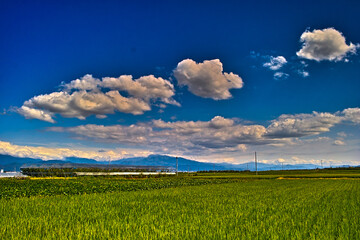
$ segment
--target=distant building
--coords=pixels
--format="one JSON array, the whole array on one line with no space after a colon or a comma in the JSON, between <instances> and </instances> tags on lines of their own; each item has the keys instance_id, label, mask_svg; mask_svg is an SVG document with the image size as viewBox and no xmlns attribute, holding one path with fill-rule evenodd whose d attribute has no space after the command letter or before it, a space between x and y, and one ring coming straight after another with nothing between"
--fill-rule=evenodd
<instances>
[{"instance_id":1,"label":"distant building","mask_svg":"<svg viewBox=\"0 0 360 240\"><path fill-rule=\"evenodd\" d=\"M89 176L112 175L161 175L174 174L174 171L172 167L160 166L150 166L128 165L116 165L94 164L65 163L61 163L51 164L42 163L38 164L25 165L21 168L22 174L29 176L40 176L38 177L47 176L70 176Z\"/></svg>"},{"instance_id":2,"label":"distant building","mask_svg":"<svg viewBox=\"0 0 360 240\"><path fill-rule=\"evenodd\" d=\"M27 177L24 175L20 172L4 172L2 169L0 172L0 178L4 178L19 177Z\"/></svg>"}]
</instances>

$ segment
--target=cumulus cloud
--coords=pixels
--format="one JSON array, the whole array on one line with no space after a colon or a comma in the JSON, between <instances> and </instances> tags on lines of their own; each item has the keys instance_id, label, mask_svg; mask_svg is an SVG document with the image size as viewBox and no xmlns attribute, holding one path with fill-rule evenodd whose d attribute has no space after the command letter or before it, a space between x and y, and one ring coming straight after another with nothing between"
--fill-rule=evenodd
<instances>
[{"instance_id":1,"label":"cumulus cloud","mask_svg":"<svg viewBox=\"0 0 360 240\"><path fill-rule=\"evenodd\" d=\"M151 103L158 101L166 104L179 105L172 97L175 95L174 87L169 81L162 78L157 78L152 75L144 76L134 80L131 75L123 75L117 78L104 77L101 81L88 74L81 78L74 80L67 84L62 83L62 90L48 94L36 96L24 102L23 106L17 110L18 113L30 119L37 119L53 123L55 122L54 115L59 114L64 117L73 118L84 119L89 116L94 115L99 118L105 118L107 114L112 114L116 111L136 115L142 114L146 111L151 110Z\"/></svg>"},{"instance_id":2,"label":"cumulus cloud","mask_svg":"<svg viewBox=\"0 0 360 240\"><path fill-rule=\"evenodd\" d=\"M17 112L22 115L27 119L36 119L52 123L56 123L55 122L52 117L53 114L50 112L34 108L29 107L25 105L24 104L21 108L17 109Z\"/></svg>"},{"instance_id":3,"label":"cumulus cloud","mask_svg":"<svg viewBox=\"0 0 360 240\"><path fill-rule=\"evenodd\" d=\"M322 61L322 60L335 61L345 60L346 55L355 53L359 45L355 45L351 43L347 45L345 38L342 33L333 28L327 28L320 30L306 31L301 35L300 40L303 44L301 49L296 53L299 57L311 60Z\"/></svg>"},{"instance_id":4,"label":"cumulus cloud","mask_svg":"<svg viewBox=\"0 0 360 240\"><path fill-rule=\"evenodd\" d=\"M174 75L177 80L179 85L183 86L187 86L189 91L198 96L205 98L211 98L217 100L228 99L232 96L229 90L234 88L238 89L243 87L243 82L240 76L231 72L229 73L223 72L223 65L219 59L207 60L201 63L197 63L190 59L186 59L181 61L174 70Z\"/></svg>"},{"instance_id":5,"label":"cumulus cloud","mask_svg":"<svg viewBox=\"0 0 360 240\"><path fill-rule=\"evenodd\" d=\"M107 151L87 151L77 150L66 148L53 148L43 147L23 146L11 144L10 142L0 141L0 154L9 155L16 157L26 158L30 158L46 160L63 160L69 157L87 158L91 159L100 160L115 160L120 159L129 154L125 151L111 151L113 150Z\"/></svg>"},{"instance_id":6,"label":"cumulus cloud","mask_svg":"<svg viewBox=\"0 0 360 240\"><path fill-rule=\"evenodd\" d=\"M252 124L245 125L240 123L237 119L231 119L217 116L208 121L174 121L170 122L161 120L153 120L149 122L127 125L114 125L108 126L91 124L74 127L58 127L48 128L49 131L67 132L79 138L92 140L102 142L113 142L130 146L140 146L149 147L154 151L169 151L179 150L193 154L220 150L227 152L245 150L247 145L258 145L281 146L293 144L293 140L301 137L314 136L327 132L334 126L352 118L346 115L358 109L347 109L343 111L334 113L320 112L315 112L308 114L284 114L273 120L267 127L262 125ZM316 139L309 139L305 141L317 141L330 140L326 137L319 137Z\"/></svg>"},{"instance_id":7,"label":"cumulus cloud","mask_svg":"<svg viewBox=\"0 0 360 240\"><path fill-rule=\"evenodd\" d=\"M355 123L360 124L360 108L348 108L342 111L342 113L343 113L346 120L351 121Z\"/></svg>"},{"instance_id":8,"label":"cumulus cloud","mask_svg":"<svg viewBox=\"0 0 360 240\"><path fill-rule=\"evenodd\" d=\"M276 57L270 56L270 57L269 61L264 63L263 66L275 71L278 70L284 66L287 62L286 58L282 56L278 56Z\"/></svg>"},{"instance_id":9,"label":"cumulus cloud","mask_svg":"<svg viewBox=\"0 0 360 240\"><path fill-rule=\"evenodd\" d=\"M101 86L115 90L126 91L131 95L135 97L148 100L153 99L160 99L162 102L177 105L179 106L179 104L171 98L174 96L174 87L169 81L162 78L157 78L153 75L145 76L139 78L134 81L131 75L123 75L117 78L105 77L102 82Z\"/></svg>"},{"instance_id":10,"label":"cumulus cloud","mask_svg":"<svg viewBox=\"0 0 360 240\"><path fill-rule=\"evenodd\" d=\"M65 84L67 83L62 82L61 86L63 86L65 90L67 90L69 91L73 89L82 90L97 90L99 85L101 84L101 82L100 80L95 78L90 74L86 74L86 75L79 79L74 80L69 83Z\"/></svg>"},{"instance_id":11,"label":"cumulus cloud","mask_svg":"<svg viewBox=\"0 0 360 240\"><path fill-rule=\"evenodd\" d=\"M68 128L56 127L47 129L50 131L65 131L82 138L105 142L114 142L130 146L134 145L148 147L155 151L180 151L190 153L194 155L218 149L225 151L246 151L246 144L264 144L273 141L262 137L266 131L266 127L259 125L243 125L236 122L232 119L223 118L219 115L208 121L182 121L168 122L161 120L155 120L145 123L134 124L129 126L121 125L104 126L102 125L86 125Z\"/></svg>"},{"instance_id":12,"label":"cumulus cloud","mask_svg":"<svg viewBox=\"0 0 360 240\"><path fill-rule=\"evenodd\" d=\"M314 111L312 114L303 114L287 115L285 114L274 120L271 123L267 128L267 136L275 138L285 138L300 137L320 134L321 133L330 131L330 128L339 123L343 120L343 117L335 114L327 113L319 113Z\"/></svg>"}]
</instances>

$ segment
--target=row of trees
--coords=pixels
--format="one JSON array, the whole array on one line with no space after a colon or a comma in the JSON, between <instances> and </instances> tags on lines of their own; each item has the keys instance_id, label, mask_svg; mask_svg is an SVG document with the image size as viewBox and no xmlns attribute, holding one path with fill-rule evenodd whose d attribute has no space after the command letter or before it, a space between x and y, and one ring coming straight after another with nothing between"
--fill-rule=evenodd
<instances>
[{"instance_id":1,"label":"row of trees","mask_svg":"<svg viewBox=\"0 0 360 240\"><path fill-rule=\"evenodd\" d=\"M72 176L76 176L76 172L107 172L105 173L114 172L153 172L160 171L165 172L169 170L167 169L163 169L148 167L150 168L136 168L132 167L128 168L96 168L92 167L90 168L21 168L21 170L24 175L36 177L56 176L63 177Z\"/></svg>"}]
</instances>

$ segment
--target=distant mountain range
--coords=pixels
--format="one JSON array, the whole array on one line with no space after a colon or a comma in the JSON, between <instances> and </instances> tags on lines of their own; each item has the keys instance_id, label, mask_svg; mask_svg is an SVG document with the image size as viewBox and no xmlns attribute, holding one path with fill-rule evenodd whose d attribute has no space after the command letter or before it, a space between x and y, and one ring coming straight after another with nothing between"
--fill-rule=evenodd
<instances>
[{"instance_id":1,"label":"distant mountain range","mask_svg":"<svg viewBox=\"0 0 360 240\"><path fill-rule=\"evenodd\" d=\"M7 155L0 155L0 169L4 169L4 171L19 171L21 167L38 166L45 166L51 164L58 166L65 166L70 167L79 164L85 164L90 165L99 164L104 166L109 164L107 161L99 161L83 158L68 158L65 160L53 160L45 161L40 159L24 158L15 157ZM242 171L247 170L254 171L255 167L254 162L250 162L241 164L214 163L201 162L178 157L178 167L179 171L198 171L221 170L238 170ZM145 157L128 158L114 161L111 161L109 165L125 165L148 166L163 166L176 168L176 158L174 157L163 155L150 155ZM282 165L272 164L258 163L258 170L261 171L270 170L310 169L319 168L319 165L307 164L300 164L292 165L288 164L281 166Z\"/></svg>"}]
</instances>

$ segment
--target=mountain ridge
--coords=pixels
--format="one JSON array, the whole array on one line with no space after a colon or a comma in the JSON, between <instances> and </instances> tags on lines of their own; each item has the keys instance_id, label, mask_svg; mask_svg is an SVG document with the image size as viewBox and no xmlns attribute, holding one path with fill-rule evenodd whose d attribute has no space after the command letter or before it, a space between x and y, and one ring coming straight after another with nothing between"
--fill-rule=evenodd
<instances>
[{"instance_id":1,"label":"mountain ridge","mask_svg":"<svg viewBox=\"0 0 360 240\"><path fill-rule=\"evenodd\" d=\"M0 169L4 169L6 171L19 171L22 166L37 165L41 166L43 164L54 164L58 166L62 164L98 164L102 165L109 164L109 161L98 161L91 159L70 157L64 160L47 160L47 161L39 159L14 157L9 155L0 154ZM207 171L214 170L219 171L224 170L228 170L247 171L245 170L255 171L255 166L253 162L249 162L240 164L233 164L224 162L222 163L217 163L201 162L180 157L178 157L178 167L179 171ZM149 166L163 166L176 168L176 157L154 154L146 157L135 157L122 159L111 161L109 165L126 165ZM272 170L310 169L319 168L319 165L309 164L297 164L293 165L289 164L284 165L274 164L268 164L259 162L258 165L258 171Z\"/></svg>"}]
</instances>

